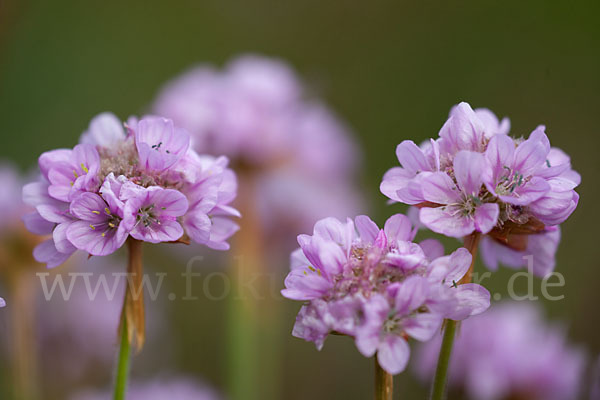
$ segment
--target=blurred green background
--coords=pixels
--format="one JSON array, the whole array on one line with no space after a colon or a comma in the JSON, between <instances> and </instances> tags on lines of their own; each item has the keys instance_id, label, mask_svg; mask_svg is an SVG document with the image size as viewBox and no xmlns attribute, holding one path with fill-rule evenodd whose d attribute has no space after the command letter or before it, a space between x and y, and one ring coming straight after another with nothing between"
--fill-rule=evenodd
<instances>
[{"instance_id":1,"label":"blurred green background","mask_svg":"<svg viewBox=\"0 0 600 400\"><path fill-rule=\"evenodd\" d=\"M489 107L499 116L510 116L513 135L527 135L539 124L545 124L551 142L572 156L574 168L582 174L579 208L565 224L556 267L566 278L565 300L544 304L551 319L565 321L572 341L585 346L593 358L600 352L600 315L598 311L600 268L596 229L600 224L595 198L600 198L599 184L600 46L600 2L516 1L489 2L323 1L231 1L225 0L139 1L7 0L0 3L0 158L15 161L25 172L31 170L40 152L59 147L72 147L93 116L110 109L122 118L145 111L163 83L196 62L222 64L239 53L255 52L288 60L314 91L324 98L354 129L365 154L362 186L378 222L403 207L388 205L378 189L383 172L397 164L394 154L396 144L409 137L417 142L436 135L453 104L463 100L475 107ZM299 304L281 300L286 315L282 320L282 399L351 399L370 397L372 362L359 355L350 339L331 337L322 352L289 334ZM226 392L225 325L226 302L172 302L167 324L173 325L178 350L166 365L156 365L155 371L167 369L202 377ZM422 398L427 391L406 371L395 380L401 398ZM510 271L501 270L490 284L491 291L503 293ZM143 352L162 352L160 348L147 348Z\"/></svg>"}]
</instances>

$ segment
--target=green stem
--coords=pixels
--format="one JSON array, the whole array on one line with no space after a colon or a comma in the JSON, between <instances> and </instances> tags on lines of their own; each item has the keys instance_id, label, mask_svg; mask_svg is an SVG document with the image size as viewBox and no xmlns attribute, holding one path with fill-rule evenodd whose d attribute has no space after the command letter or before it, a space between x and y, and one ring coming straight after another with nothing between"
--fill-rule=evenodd
<instances>
[{"instance_id":1,"label":"green stem","mask_svg":"<svg viewBox=\"0 0 600 400\"><path fill-rule=\"evenodd\" d=\"M431 395L431 400L440 400L444 399L447 376L452 348L456 330L457 322L452 320L445 320L445 329L437 366L434 379L433 387Z\"/></svg>"},{"instance_id":2,"label":"green stem","mask_svg":"<svg viewBox=\"0 0 600 400\"><path fill-rule=\"evenodd\" d=\"M122 314L120 347L118 361L114 392L114 400L125 400L129 368L130 350L130 342L128 336L127 319L124 311Z\"/></svg>"},{"instance_id":3,"label":"green stem","mask_svg":"<svg viewBox=\"0 0 600 400\"><path fill-rule=\"evenodd\" d=\"M451 320L445 320L445 326L443 339L438 361L431 396L431 400L441 400L444 398L450 358L458 322ZM472 279L472 274L475 262L479 242L481 238L481 234L476 231L464 238L464 247L471 253L472 257L470 266L466 274L459 282L459 284L471 283Z\"/></svg>"},{"instance_id":4,"label":"green stem","mask_svg":"<svg viewBox=\"0 0 600 400\"><path fill-rule=\"evenodd\" d=\"M382 369L377 360L377 356L374 357L375 371L375 400L392 400L393 394L393 376Z\"/></svg>"}]
</instances>

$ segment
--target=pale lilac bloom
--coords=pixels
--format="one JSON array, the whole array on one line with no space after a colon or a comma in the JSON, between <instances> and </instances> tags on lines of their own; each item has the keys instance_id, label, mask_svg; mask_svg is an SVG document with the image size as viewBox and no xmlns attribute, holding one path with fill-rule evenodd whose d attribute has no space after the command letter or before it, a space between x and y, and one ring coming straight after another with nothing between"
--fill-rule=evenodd
<instances>
[{"instance_id":1,"label":"pale lilac bloom","mask_svg":"<svg viewBox=\"0 0 600 400\"><path fill-rule=\"evenodd\" d=\"M348 128L329 108L307 95L303 84L288 65L278 60L246 54L233 60L220 70L206 65L196 67L166 85L159 94L153 108L155 113L171 118L191 134L193 148L197 151L229 156L234 166L252 176L254 203L262 228L271 243L289 237L289 232L310 229L316 220L330 215L341 217L355 214L362 206L361 197L353 182L361 157ZM193 223L200 226L201 220Z\"/></svg>"},{"instance_id":2,"label":"pale lilac bloom","mask_svg":"<svg viewBox=\"0 0 600 400\"><path fill-rule=\"evenodd\" d=\"M583 374L585 360L581 351L573 347L567 342L564 330L557 326L548 325L542 318L539 308L531 304L511 302L494 305L489 312L464 321L453 346L449 371L449 391L456 390L466 393L467 398L481 400L501 400L511 398L524 398L534 400L567 400L577 398ZM429 382L434 373L441 342L441 334L435 339L421 346L417 352L416 370L424 382Z\"/></svg>"},{"instance_id":3,"label":"pale lilac bloom","mask_svg":"<svg viewBox=\"0 0 600 400\"><path fill-rule=\"evenodd\" d=\"M111 254L123 245L128 235L129 230L122 222L124 213L122 208L111 206L98 194L88 192L80 194L71 204L69 213L79 220L70 223L66 228L66 237L70 243L77 248L87 251L91 255L101 256Z\"/></svg>"},{"instance_id":4,"label":"pale lilac bloom","mask_svg":"<svg viewBox=\"0 0 600 400\"><path fill-rule=\"evenodd\" d=\"M153 243L176 241L183 235L184 231L177 219L185 214L188 208L188 202L185 196L177 190L169 189L165 189L156 186L152 186L145 189L135 197L127 201L124 210L124 223L130 235L136 239Z\"/></svg>"},{"instance_id":5,"label":"pale lilac bloom","mask_svg":"<svg viewBox=\"0 0 600 400\"><path fill-rule=\"evenodd\" d=\"M548 155L548 151L543 144L543 140L547 139L542 127L535 130L529 139L522 142L516 147L513 139L505 135L497 135L490 140L485 154L492 167L492 175L485 182L488 191L499 198L503 202L519 206L525 206L543 197L550 189L549 183L543 178L535 175L539 170L543 168Z\"/></svg>"},{"instance_id":6,"label":"pale lilac bloom","mask_svg":"<svg viewBox=\"0 0 600 400\"><path fill-rule=\"evenodd\" d=\"M186 153L188 149L190 141L189 135L186 131L175 127L172 120L159 117L147 117L138 122L135 131L135 141L139 156L140 166L146 170L155 171L164 171L179 161Z\"/></svg>"},{"instance_id":7,"label":"pale lilac bloom","mask_svg":"<svg viewBox=\"0 0 600 400\"><path fill-rule=\"evenodd\" d=\"M365 357L371 357L376 353L379 364L388 372L394 374L402 372L407 365L410 353L410 348L407 341L408 337L423 341L430 340L440 328L443 319L442 315L436 313L419 311L426 303L430 288L426 278L418 276L411 276L401 283L394 283L388 286L387 294L392 300L391 304L386 296L379 294L375 294L368 299L363 306L364 322L356 328L356 346Z\"/></svg>"},{"instance_id":8,"label":"pale lilac bloom","mask_svg":"<svg viewBox=\"0 0 600 400\"><path fill-rule=\"evenodd\" d=\"M80 193L89 190L94 191L99 185L99 180L97 175L100 167L100 158L96 149L93 145L85 144L81 144L74 147L73 150L54 150L42 154L39 159L39 163L40 169L49 183L48 192L50 196L59 201L69 202Z\"/></svg>"},{"instance_id":9,"label":"pale lilac bloom","mask_svg":"<svg viewBox=\"0 0 600 400\"><path fill-rule=\"evenodd\" d=\"M129 118L126 129L113 114L103 113L93 119L88 130L82 136L81 143L72 150L55 150L41 154L39 164L42 174L37 181L23 187L23 200L37 211L24 217L27 228L38 235L52 234L52 238L40 244L34 251L34 258L52 268L59 265L78 249L93 255L108 255L120 248L128 237L153 243L187 240L186 235L194 241L222 251L228 248L227 240L238 228L230 218L240 216L229 204L235 199L237 189L236 176L227 167L228 159L199 155L189 147L190 135L166 118L151 116L140 119Z\"/></svg>"},{"instance_id":10,"label":"pale lilac bloom","mask_svg":"<svg viewBox=\"0 0 600 400\"><path fill-rule=\"evenodd\" d=\"M5 307L6 305L6 303L4 299L2 298L0 298L0 307Z\"/></svg>"},{"instance_id":11,"label":"pale lilac bloom","mask_svg":"<svg viewBox=\"0 0 600 400\"><path fill-rule=\"evenodd\" d=\"M523 266L522 255L534 254L535 273L541 276L551 272L554 266L553 259L559 236L555 234L547 236L569 217L578 205L579 196L575 190L582 178L572 169L569 157L559 149L551 147L544 126L538 126L526 140L508 137L510 122L505 118L500 121L491 111L484 109L473 110L467 103L460 103L451 110L449 118L439 132L439 138L430 140L419 147L409 141L402 142L397 149L397 156L402 166L392 168L385 174L380 189L390 200L420 207L419 218L421 224L434 231L448 236L460 238L477 231L489 237L481 242L485 249L482 253L491 269L500 261L511 266ZM552 238L547 244L541 245L543 237ZM492 245L491 239L498 243Z\"/></svg>"},{"instance_id":12,"label":"pale lilac bloom","mask_svg":"<svg viewBox=\"0 0 600 400\"><path fill-rule=\"evenodd\" d=\"M127 389L127 400L163 400L167 399L178 400L217 400L222 398L218 393L200 381L189 377L177 377L171 378L163 377L159 377L147 382L133 381ZM112 399L112 394L108 392L92 391L87 391L71 397L71 400L108 400Z\"/></svg>"},{"instance_id":13,"label":"pale lilac bloom","mask_svg":"<svg viewBox=\"0 0 600 400\"><path fill-rule=\"evenodd\" d=\"M470 267L471 257L466 249L460 249L449 256L443 257L443 248L439 242L430 239L419 244L412 242L416 232L408 217L398 214L389 218L381 230L368 216L361 216L342 222L334 218L327 218L316 222L312 236L301 234L298 238L300 248L291 255L291 270L285 281L284 296L294 300L308 301L299 312L292 335L314 342L319 350L329 333L336 332L353 337L360 352L369 358L376 353L380 364L389 373L395 374L404 370L409 356L408 337L427 341L439 328L444 318L460 320L482 312L489 306L489 294L481 285L471 284L463 285L457 284Z\"/></svg>"},{"instance_id":14,"label":"pale lilac bloom","mask_svg":"<svg viewBox=\"0 0 600 400\"><path fill-rule=\"evenodd\" d=\"M476 231L486 234L496 225L499 214L499 207L497 203L483 202L487 200L480 195L482 185L490 171L489 165L482 154L468 151L461 151L456 154L453 164L453 170L456 183L446 172L436 172L424 177L422 184L423 196L425 200L442 206L436 207L425 207L420 210L420 219L423 224L435 232L454 237L461 237L466 236Z\"/></svg>"}]
</instances>

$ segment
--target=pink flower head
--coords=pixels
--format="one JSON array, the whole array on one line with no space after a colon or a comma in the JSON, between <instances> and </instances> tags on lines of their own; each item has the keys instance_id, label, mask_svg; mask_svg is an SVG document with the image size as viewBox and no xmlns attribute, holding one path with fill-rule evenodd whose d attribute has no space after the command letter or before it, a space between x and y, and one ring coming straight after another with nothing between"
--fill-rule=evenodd
<instances>
[{"instance_id":1,"label":"pink flower head","mask_svg":"<svg viewBox=\"0 0 600 400\"><path fill-rule=\"evenodd\" d=\"M487 265L495 265L499 261L510 265L523 264L514 260L515 254L521 254L529 247L527 241L533 240L531 248L539 248L536 236L550 231L567 219L577 206L579 197L575 190L581 180L579 174L572 169L569 157L561 150L551 147L543 126L537 127L526 140L511 138L508 134L510 123L506 118L501 121L490 111L485 109L473 109L466 103L461 103L453 108L437 139L427 142L419 147L409 141L402 142L397 149L397 156L402 166L390 169L383 177L380 189L390 200L420 207L419 222L431 230L447 236L460 238L477 231L487 235L499 245L491 247L489 240L481 241L487 248ZM537 257L537 274L549 273L555 262L547 257L555 252L546 245L543 258ZM490 254L497 249L498 255Z\"/></svg>"},{"instance_id":2,"label":"pink flower head","mask_svg":"<svg viewBox=\"0 0 600 400\"><path fill-rule=\"evenodd\" d=\"M240 214L228 205L235 199L237 186L235 175L227 166L227 159L199 155L189 147L189 134L175 126L171 120L158 117L146 117L138 121L132 117L128 123L126 136L122 123L112 114L103 113L93 119L88 130L82 136L81 143L72 150L55 150L42 154L39 163L42 174L37 182L26 185L23 189L23 200L35 208L35 212L26 216L25 221L27 228L37 234L52 234L52 238L41 244L34 250L34 258L50 267L61 265L75 250L83 250L92 255L107 255L119 249L128 237L153 243L176 241L187 235L194 241L218 249L227 249L226 241L238 228L229 218ZM202 221L203 235L196 234L198 227L185 221Z\"/></svg>"},{"instance_id":3,"label":"pink flower head","mask_svg":"<svg viewBox=\"0 0 600 400\"><path fill-rule=\"evenodd\" d=\"M468 399L487 400L499 400L513 398L520 398L536 400L564 400L577 398L584 371L585 360L581 351L567 343L563 327L549 325L543 320L539 308L520 302L494 304L488 312L465 321L462 325L455 340L450 362L449 375L449 398L453 398L453 390L463 393ZM420 378L428 382L433 376L441 343L441 338L439 334L436 339L421 345L416 354L416 369Z\"/></svg>"},{"instance_id":4,"label":"pink flower head","mask_svg":"<svg viewBox=\"0 0 600 400\"><path fill-rule=\"evenodd\" d=\"M0 297L0 307L5 307L6 305L6 303L4 299Z\"/></svg>"},{"instance_id":5,"label":"pink flower head","mask_svg":"<svg viewBox=\"0 0 600 400\"><path fill-rule=\"evenodd\" d=\"M466 249L459 249L450 256L442 257L443 250L439 242L428 240L419 244L412 242L416 231L406 216L400 214L390 217L382 230L367 216L361 216L342 222L331 217L316 222L312 236L301 234L298 238L300 248L291 255L291 270L285 281L284 296L294 300L308 301L299 312L293 331L293 335L315 343L320 350L328 333L335 332L354 337L358 350L369 358L376 353L381 366L390 373L395 374L405 369L409 356L408 337L428 341L439 328L444 318L461 319L483 312L489 305L489 293L481 286L475 284L459 285L459 281L466 274L472 258Z\"/></svg>"},{"instance_id":6,"label":"pink flower head","mask_svg":"<svg viewBox=\"0 0 600 400\"><path fill-rule=\"evenodd\" d=\"M330 215L341 217L355 214L362 206L361 196L353 183L357 166L361 158L347 126L326 106L306 95L304 85L290 66L279 60L246 54L233 60L220 70L206 65L194 68L166 85L158 96L153 108L154 112L172 119L178 125L186 129L192 137L192 147L197 151L226 155L240 171L251 171L255 199L247 199L254 203L265 233L280 249L281 239L289 237L289 233L311 228L315 221ZM206 237L204 226L207 222L199 218L185 220L195 235ZM223 220L223 233L229 232L234 228L228 220ZM223 244L217 236L212 242L220 248Z\"/></svg>"}]
</instances>

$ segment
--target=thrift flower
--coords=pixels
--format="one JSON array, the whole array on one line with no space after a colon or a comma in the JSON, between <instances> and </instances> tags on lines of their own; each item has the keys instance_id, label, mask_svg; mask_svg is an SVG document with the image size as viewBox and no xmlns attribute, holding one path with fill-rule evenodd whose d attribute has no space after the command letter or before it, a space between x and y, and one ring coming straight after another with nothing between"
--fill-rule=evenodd
<instances>
[{"instance_id":1,"label":"thrift flower","mask_svg":"<svg viewBox=\"0 0 600 400\"><path fill-rule=\"evenodd\" d=\"M52 150L41 155L39 161L41 175L38 181L26 185L23 190L23 200L37 210L25 218L27 228L38 235L52 234L51 238L39 245L34 251L34 258L51 268L61 264L77 250L83 250L91 255L104 256L112 253L122 246L129 236L142 241L157 243L191 239L214 248L228 249L226 241L238 228L229 218L240 214L228 205L235 198L236 188L235 176L227 167L227 159L199 155L189 147L189 134L174 125L171 120L159 117L146 117L138 121L132 117L127 124L127 133L120 121L111 113L103 113L93 119L88 130L82 136L81 143L72 149ZM203 221L202 227L195 226L188 235L185 228L191 225L185 221Z\"/></svg>"},{"instance_id":2,"label":"thrift flower","mask_svg":"<svg viewBox=\"0 0 600 400\"><path fill-rule=\"evenodd\" d=\"M306 95L303 84L289 66L278 60L249 55L232 60L221 71L209 66L196 67L166 85L159 94L153 108L154 112L172 119L175 123L190 132L192 148L201 153L223 154L231 159L236 170L246 176L244 182L253 186L245 201L252 204L265 234L274 241L289 237L289 233L311 228L315 221L329 215L340 216L353 215L361 206L359 192L352 183L360 157L347 127L327 107ZM185 219L190 226L188 233L207 222L200 219ZM224 235L230 230L231 226L224 226ZM155 139L149 145L158 145Z\"/></svg>"},{"instance_id":3,"label":"thrift flower","mask_svg":"<svg viewBox=\"0 0 600 400\"><path fill-rule=\"evenodd\" d=\"M366 216L358 216L354 220L348 219L345 223L331 217L317 222L312 236L302 234L297 238L301 248L291 254L291 270L285 281L284 297L305 302L299 313L293 331L293 335L315 343L317 348L321 348L328 333L339 333L353 337L359 351L367 358L377 354L379 364L389 373L396 374L405 369L410 353L408 338L424 341L431 339L440 328L444 318L461 320L484 311L489 305L489 293L478 284L457 284L467 272L471 263L471 254L462 247L449 256L443 256L443 248L439 242L428 240L418 244L413 242L416 230L406 216L399 214L388 219L382 230Z\"/></svg>"},{"instance_id":4,"label":"thrift flower","mask_svg":"<svg viewBox=\"0 0 600 400\"><path fill-rule=\"evenodd\" d=\"M554 269L554 256L560 235L558 226L567 219L577 206L579 196L575 191L581 180L579 174L572 169L569 157L559 149L551 147L543 126L538 126L527 139L508 137L510 123L506 118L501 121L490 111L485 109L473 109L466 103L461 103L452 109L448 119L439 132L439 137L418 146L409 140L400 143L396 151L401 167L394 167L385 174L380 189L392 201L418 206L420 223L432 230L443 235L460 238L478 232L487 236L481 243L485 264L495 270L499 261L513 267L524 265L523 255L532 255L536 265L533 272L543 277ZM542 238L551 239L542 246Z\"/></svg>"},{"instance_id":5,"label":"thrift flower","mask_svg":"<svg viewBox=\"0 0 600 400\"><path fill-rule=\"evenodd\" d=\"M451 356L449 374L449 389L465 393L467 398L481 400L523 399L540 400L564 400L578 398L578 393L584 370L584 360L583 353L568 343L563 329L557 326L550 326L543 319L539 309L531 304L511 302L494 305L488 312L465 321L458 333ZM416 354L416 369L419 375L426 383L433 376L442 338L437 338L420 346Z\"/></svg>"}]
</instances>

